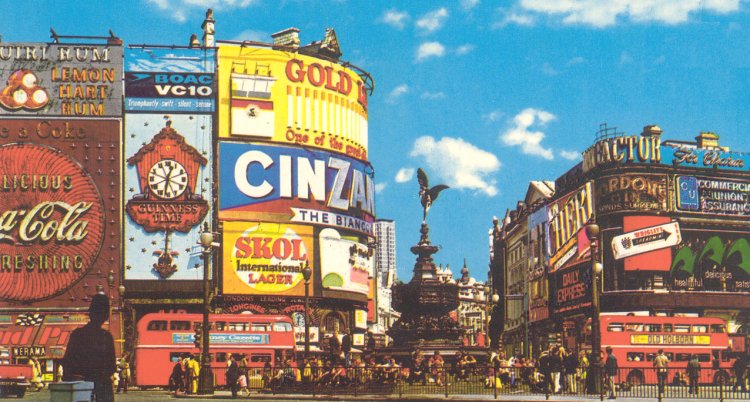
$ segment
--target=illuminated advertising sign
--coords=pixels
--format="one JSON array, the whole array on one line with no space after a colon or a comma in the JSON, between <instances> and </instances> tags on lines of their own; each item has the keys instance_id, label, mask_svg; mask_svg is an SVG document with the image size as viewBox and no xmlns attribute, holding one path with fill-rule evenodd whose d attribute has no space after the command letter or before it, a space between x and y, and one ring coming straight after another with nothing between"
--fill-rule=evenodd
<instances>
[{"instance_id":1,"label":"illuminated advertising sign","mask_svg":"<svg viewBox=\"0 0 750 402\"><path fill-rule=\"evenodd\" d=\"M126 280L203 280L201 247L197 244L202 223L209 216L212 182L212 116L210 112L214 110L214 87L215 51L211 49L176 49L143 47L126 49L125 100L125 125L128 133L125 144L126 163L124 167L126 195L125 250Z\"/></svg>"},{"instance_id":2,"label":"illuminated advertising sign","mask_svg":"<svg viewBox=\"0 0 750 402\"><path fill-rule=\"evenodd\" d=\"M119 117L122 112L122 65L123 53L121 46L87 45L82 44L4 43L0 44L0 82L5 83L0 90L0 115L16 115L98 117Z\"/></svg>"},{"instance_id":3,"label":"illuminated advertising sign","mask_svg":"<svg viewBox=\"0 0 750 402\"><path fill-rule=\"evenodd\" d=\"M596 197L597 213L604 214L631 211L663 211L667 209L667 175L629 174L623 174L615 176L608 176L596 179Z\"/></svg>"},{"instance_id":4,"label":"illuminated advertising sign","mask_svg":"<svg viewBox=\"0 0 750 402\"><path fill-rule=\"evenodd\" d=\"M677 209L684 211L712 214L750 216L750 182L726 180L691 176L678 176L676 181Z\"/></svg>"},{"instance_id":5,"label":"illuminated advertising sign","mask_svg":"<svg viewBox=\"0 0 750 402\"><path fill-rule=\"evenodd\" d=\"M0 212L0 301L36 302L67 293L96 267L101 271L118 270L119 247L109 247L110 244L119 244L118 231L109 229L119 227L120 194L119 177L120 152L119 148L120 122L116 120L71 120L5 119L0 122ZM70 297L62 297L66 302L70 303Z\"/></svg>"},{"instance_id":6,"label":"illuminated advertising sign","mask_svg":"<svg viewBox=\"0 0 750 402\"><path fill-rule=\"evenodd\" d=\"M215 49L153 48L148 47L136 48L125 49L125 112L169 112L210 113L215 110L216 87L215 82Z\"/></svg>"},{"instance_id":7,"label":"illuminated advertising sign","mask_svg":"<svg viewBox=\"0 0 750 402\"><path fill-rule=\"evenodd\" d=\"M320 252L322 287L326 289L360 293L367 296L370 284L370 273L374 265L373 252L366 244L358 243L355 238L348 239L340 234L336 229L327 228L320 231L318 244Z\"/></svg>"},{"instance_id":8,"label":"illuminated advertising sign","mask_svg":"<svg viewBox=\"0 0 750 402\"><path fill-rule=\"evenodd\" d=\"M302 271L307 265L314 270L313 261L314 249L313 228L309 226L251 222L224 222L223 239L223 294L273 295L294 296L304 295L304 282Z\"/></svg>"},{"instance_id":9,"label":"illuminated advertising sign","mask_svg":"<svg viewBox=\"0 0 750 402\"><path fill-rule=\"evenodd\" d=\"M613 237L612 244L613 253L615 259L620 259L648 252L678 245L681 241L681 234L678 222L672 222L666 224L644 228Z\"/></svg>"},{"instance_id":10,"label":"illuminated advertising sign","mask_svg":"<svg viewBox=\"0 0 750 402\"><path fill-rule=\"evenodd\" d=\"M356 231L371 236L374 211L374 187L370 168L366 164L353 159L325 152L273 145L221 142L219 146L220 185L219 220L245 220L249 213L269 221L304 223L312 225L334 227Z\"/></svg>"},{"instance_id":11,"label":"illuminated advertising sign","mask_svg":"<svg viewBox=\"0 0 750 402\"><path fill-rule=\"evenodd\" d=\"M591 181L587 183L578 189L559 198L549 205L548 210L549 221L550 261L550 272L557 270L569 259L577 254L578 233L594 215L594 202Z\"/></svg>"},{"instance_id":12,"label":"illuminated advertising sign","mask_svg":"<svg viewBox=\"0 0 750 402\"><path fill-rule=\"evenodd\" d=\"M592 302L592 296L591 287L592 281L590 264L579 264L577 266L560 270L550 275L550 314L562 314L569 315L575 313L580 313L582 309L590 307Z\"/></svg>"},{"instance_id":13,"label":"illuminated advertising sign","mask_svg":"<svg viewBox=\"0 0 750 402\"><path fill-rule=\"evenodd\" d=\"M210 333L210 344L215 345L265 345L269 344L270 338L270 334L232 334ZM195 341L195 333L172 333L172 344L178 345L185 344L193 344Z\"/></svg>"},{"instance_id":14,"label":"illuminated advertising sign","mask_svg":"<svg viewBox=\"0 0 750 402\"><path fill-rule=\"evenodd\" d=\"M660 163L662 159L661 154L661 141L659 135L634 135L609 138L599 141L583 152L583 171L584 173L597 167L616 164L649 163Z\"/></svg>"},{"instance_id":15,"label":"illuminated advertising sign","mask_svg":"<svg viewBox=\"0 0 750 402\"><path fill-rule=\"evenodd\" d=\"M669 274L664 280L670 284L672 289L681 290L740 292L750 292L750 245L747 234L721 233L713 234L702 231L689 231L683 230L683 243L673 250L674 255Z\"/></svg>"},{"instance_id":16,"label":"illuminated advertising sign","mask_svg":"<svg viewBox=\"0 0 750 402\"><path fill-rule=\"evenodd\" d=\"M716 149L701 149L680 144L664 144L661 149L663 163L678 166L728 170L748 171L750 164L750 154L738 152L733 152Z\"/></svg>"},{"instance_id":17,"label":"illuminated advertising sign","mask_svg":"<svg viewBox=\"0 0 750 402\"><path fill-rule=\"evenodd\" d=\"M291 145L296 145L338 153L363 161L368 159L367 89L362 79L355 72L336 63L292 52L242 46L219 46L219 95L221 103L230 106L219 109L219 138L225 139L257 141L261 140Z\"/></svg>"}]
</instances>

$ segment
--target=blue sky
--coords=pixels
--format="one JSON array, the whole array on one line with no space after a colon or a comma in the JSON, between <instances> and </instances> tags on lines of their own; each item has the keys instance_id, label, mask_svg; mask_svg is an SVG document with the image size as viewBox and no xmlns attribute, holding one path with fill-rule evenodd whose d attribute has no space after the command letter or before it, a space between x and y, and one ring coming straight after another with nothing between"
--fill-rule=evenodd
<instances>
[{"instance_id":1,"label":"blue sky","mask_svg":"<svg viewBox=\"0 0 750 402\"><path fill-rule=\"evenodd\" d=\"M443 247L435 256L436 262L450 265L457 276L465 257L473 276L485 280L489 262L487 233L494 215L501 216L525 195L529 180L553 180L580 160L580 152L591 145L601 122L635 135L646 125L657 124L664 130L663 139L692 140L701 130L719 133L722 145L746 152L750 117L750 4L739 0L623 0L401 1L139 0L111 2L26 0L23 13L15 1L0 2L5 19L0 33L4 42L48 41L50 26L62 35L106 35L110 28L128 44L187 44L191 33L199 33L206 7L215 9L217 39L270 41L270 34L291 26L299 28L302 44L322 39L327 26L336 30L345 59L371 73L377 84L369 105L370 159L375 169L377 215L397 222L398 275L408 282L415 260L408 249L418 241L421 215L415 169L422 166L430 176L431 184L445 183L452 187L442 193L428 216L432 242Z\"/></svg>"}]
</instances>

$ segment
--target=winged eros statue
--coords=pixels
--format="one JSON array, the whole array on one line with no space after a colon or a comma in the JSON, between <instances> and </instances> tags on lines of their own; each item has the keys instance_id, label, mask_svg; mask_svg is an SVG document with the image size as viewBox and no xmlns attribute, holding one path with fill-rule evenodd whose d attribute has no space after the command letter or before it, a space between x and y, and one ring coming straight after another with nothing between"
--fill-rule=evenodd
<instances>
[{"instance_id":1,"label":"winged eros statue","mask_svg":"<svg viewBox=\"0 0 750 402\"><path fill-rule=\"evenodd\" d=\"M421 203L423 207L423 223L426 223L426 216L432 204L437 198L440 192L450 187L449 186L442 184L437 185L431 188L429 187L428 176L420 167L417 171L417 176L420 187L420 191L419 194L421 199Z\"/></svg>"}]
</instances>

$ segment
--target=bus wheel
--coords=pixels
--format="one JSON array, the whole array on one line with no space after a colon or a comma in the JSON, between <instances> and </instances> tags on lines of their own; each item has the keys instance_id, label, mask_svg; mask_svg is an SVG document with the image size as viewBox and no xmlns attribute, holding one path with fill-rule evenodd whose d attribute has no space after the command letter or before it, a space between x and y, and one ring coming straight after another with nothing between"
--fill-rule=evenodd
<instances>
[{"instance_id":1,"label":"bus wheel","mask_svg":"<svg viewBox=\"0 0 750 402\"><path fill-rule=\"evenodd\" d=\"M643 384L644 382L644 378L643 373L639 370L633 370L628 373L626 381L633 386L638 386Z\"/></svg>"},{"instance_id":2,"label":"bus wheel","mask_svg":"<svg viewBox=\"0 0 750 402\"><path fill-rule=\"evenodd\" d=\"M729 384L730 380L730 378L727 372L723 371L719 371L714 374L713 380L713 384L716 385L724 384L725 385Z\"/></svg>"}]
</instances>

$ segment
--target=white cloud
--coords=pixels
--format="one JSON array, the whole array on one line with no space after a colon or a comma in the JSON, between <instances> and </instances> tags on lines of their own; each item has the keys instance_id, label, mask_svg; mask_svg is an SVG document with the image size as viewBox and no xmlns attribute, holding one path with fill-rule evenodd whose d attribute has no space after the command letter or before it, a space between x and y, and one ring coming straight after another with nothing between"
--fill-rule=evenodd
<instances>
[{"instance_id":1,"label":"white cloud","mask_svg":"<svg viewBox=\"0 0 750 402\"><path fill-rule=\"evenodd\" d=\"M424 33L431 33L436 31L440 29L444 24L449 14L447 9L444 6L434 11L428 13L424 15L415 22L416 27Z\"/></svg>"},{"instance_id":2,"label":"white cloud","mask_svg":"<svg viewBox=\"0 0 750 402\"><path fill-rule=\"evenodd\" d=\"M620 65L632 63L633 61L633 57L626 51L622 51L620 55L619 63Z\"/></svg>"},{"instance_id":3,"label":"white cloud","mask_svg":"<svg viewBox=\"0 0 750 402\"><path fill-rule=\"evenodd\" d=\"M403 183L409 181L414 177L415 169L413 168L401 168L397 173L394 179L397 183Z\"/></svg>"},{"instance_id":4,"label":"white cloud","mask_svg":"<svg viewBox=\"0 0 750 402\"><path fill-rule=\"evenodd\" d=\"M545 132L528 130L533 126L539 126L543 127L549 122L557 118L554 115L541 109L527 108L522 111L513 118L513 125L500 135L500 141L504 144L510 146L520 146L523 154L540 156L545 159L550 160L554 159L554 155L551 149L542 147L541 143L545 136Z\"/></svg>"},{"instance_id":5,"label":"white cloud","mask_svg":"<svg viewBox=\"0 0 750 402\"><path fill-rule=\"evenodd\" d=\"M387 95L386 100L387 103L394 103L404 95L408 93L409 89L408 85L404 84L401 84L396 87Z\"/></svg>"},{"instance_id":6,"label":"white cloud","mask_svg":"<svg viewBox=\"0 0 750 402\"><path fill-rule=\"evenodd\" d=\"M500 19L492 24L491 29L499 29L503 28L508 25L513 24L526 27L534 25L535 20L534 17L528 14L519 13L515 11L507 10L501 10L502 15Z\"/></svg>"},{"instance_id":7,"label":"white cloud","mask_svg":"<svg viewBox=\"0 0 750 402\"><path fill-rule=\"evenodd\" d=\"M404 28L406 23L410 18L408 13L404 11L399 11L395 9L386 10L383 15L379 20L384 23L400 30Z\"/></svg>"},{"instance_id":8,"label":"white cloud","mask_svg":"<svg viewBox=\"0 0 750 402\"><path fill-rule=\"evenodd\" d=\"M585 63L586 61L586 59L582 57L578 56L571 58L566 64L567 66L571 66Z\"/></svg>"},{"instance_id":9,"label":"white cloud","mask_svg":"<svg viewBox=\"0 0 750 402\"><path fill-rule=\"evenodd\" d=\"M233 40L240 41L268 42L270 38L269 34L261 31L251 30L245 30L236 35Z\"/></svg>"},{"instance_id":10,"label":"white cloud","mask_svg":"<svg viewBox=\"0 0 750 402\"><path fill-rule=\"evenodd\" d=\"M558 152L560 153L559 154L562 158L573 161L581 158L581 153L576 151L562 150Z\"/></svg>"},{"instance_id":11,"label":"white cloud","mask_svg":"<svg viewBox=\"0 0 750 402\"><path fill-rule=\"evenodd\" d=\"M441 92L432 92L426 91L421 94L420 98L422 99L429 100L436 100L443 99L447 97L445 93Z\"/></svg>"},{"instance_id":12,"label":"white cloud","mask_svg":"<svg viewBox=\"0 0 750 402\"><path fill-rule=\"evenodd\" d=\"M456 50L456 54L460 55L464 55L469 53L475 49L475 46L471 44L466 44L459 46Z\"/></svg>"},{"instance_id":13,"label":"white cloud","mask_svg":"<svg viewBox=\"0 0 750 402\"><path fill-rule=\"evenodd\" d=\"M558 74L558 71L547 62L546 62L542 65L541 70L541 72L545 75L549 76L553 76Z\"/></svg>"},{"instance_id":14,"label":"white cloud","mask_svg":"<svg viewBox=\"0 0 750 402\"><path fill-rule=\"evenodd\" d=\"M461 0L460 3L462 10L466 11L470 11L480 3L480 0Z\"/></svg>"},{"instance_id":15,"label":"white cloud","mask_svg":"<svg viewBox=\"0 0 750 402\"><path fill-rule=\"evenodd\" d=\"M410 156L421 158L426 164L429 172L435 173L429 185L433 186L443 181L452 188L473 190L491 197L496 195L498 191L496 180L491 175L498 171L501 164L495 155L459 138L444 137L438 140L430 136L422 136L415 140Z\"/></svg>"},{"instance_id":16,"label":"white cloud","mask_svg":"<svg viewBox=\"0 0 750 402\"><path fill-rule=\"evenodd\" d=\"M587 25L600 28L614 25L619 17L640 23L655 22L673 25L683 23L688 20L691 13L701 12L728 13L739 10L739 0L621 0L613 1L591 0L521 0L520 5L523 10L562 17L563 24L576 24Z\"/></svg>"},{"instance_id":17,"label":"white cloud","mask_svg":"<svg viewBox=\"0 0 750 402\"><path fill-rule=\"evenodd\" d=\"M500 119L504 114L502 111L498 110L494 110L481 116L484 119L493 122L500 120Z\"/></svg>"},{"instance_id":18,"label":"white cloud","mask_svg":"<svg viewBox=\"0 0 750 402\"><path fill-rule=\"evenodd\" d=\"M382 193L386 188L388 184L389 183L382 182L380 183L376 183L375 186L375 193L378 194Z\"/></svg>"},{"instance_id":19,"label":"white cloud","mask_svg":"<svg viewBox=\"0 0 750 402\"><path fill-rule=\"evenodd\" d=\"M147 0L147 2L152 4L165 13L170 18L178 22L186 22L188 14L204 15L206 9L210 8L216 11L221 11L246 8L256 3L258 0Z\"/></svg>"},{"instance_id":20,"label":"white cloud","mask_svg":"<svg viewBox=\"0 0 750 402\"><path fill-rule=\"evenodd\" d=\"M420 62L432 57L443 57L445 54L445 47L439 42L425 42L420 45L417 51L416 57L416 61Z\"/></svg>"}]
</instances>

